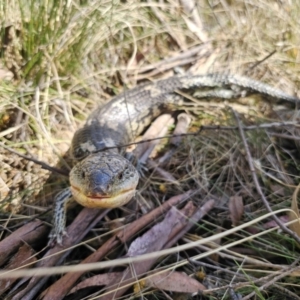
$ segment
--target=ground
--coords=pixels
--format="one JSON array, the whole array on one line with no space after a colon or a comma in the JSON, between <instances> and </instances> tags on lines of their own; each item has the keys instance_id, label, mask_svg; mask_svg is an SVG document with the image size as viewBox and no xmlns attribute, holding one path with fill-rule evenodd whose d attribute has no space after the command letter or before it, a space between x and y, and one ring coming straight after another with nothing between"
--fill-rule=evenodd
<instances>
[{"instance_id":1,"label":"ground","mask_svg":"<svg viewBox=\"0 0 300 300\"><path fill-rule=\"evenodd\" d=\"M95 228L87 235L82 235L85 242L59 261L47 263L43 258L47 250L56 252L59 248L45 249L51 221L51 210L55 194L68 184L67 177L46 170L0 146L0 174L2 229L0 248L5 246L9 256L1 262L2 269L14 269L31 256L42 261L32 266L34 271L57 264L76 268L81 261L93 254L100 263L97 270L91 269L78 275L80 280L71 278L73 273L64 276L54 275L42 282L37 278L13 292L14 281L9 283L2 297L13 299L33 299L51 286L48 296L68 285L63 280L80 284L87 280L86 296L98 290L111 280L116 282L126 269L127 264L118 260L126 255L131 243L148 228L151 235L156 230L151 226L161 220L158 214L145 219L147 214L170 198L193 190L190 207L181 208L191 218L188 212L203 208L208 214L194 226L176 234L176 242L171 245L187 246L185 250L174 249L168 255L155 260L142 272L150 276L155 271L172 270L175 275L168 275L178 286L181 281L190 287L194 282L179 276L179 271L197 279L204 287L195 286L204 294L174 288L169 285L158 286L140 282L140 290L135 287L136 297L167 299L179 297L179 291L195 299L299 299L298 242L286 232L278 230L262 199L262 195L283 222L293 219L286 210L290 208L297 213L297 187L299 180L298 112L293 109L272 104L256 95L228 105L235 111L219 103L199 104L195 107L186 106L185 110L193 119L188 132L196 132L201 125L214 127L183 138L170 161L161 166L169 178L149 171L141 181L136 200L131 206L109 212L101 221L97 213L86 212L75 224L82 223L90 217ZM67 153L73 134L96 106L107 101L113 96L144 81L155 80L186 72L199 73L222 72L245 75L269 84L297 97L299 78L299 4L295 1L171 1L165 2L105 1L32 1L5 2L0 7L1 24L0 113L0 143L15 151L66 171L73 165ZM25 250L9 236L31 224L32 219L36 233ZM228 130L227 126L250 126L264 123L267 128L244 131L245 139L238 130ZM165 141L155 153L159 158L169 150L169 143ZM77 206L69 210L68 225L82 209ZM81 242L73 239L80 231L76 225L67 247ZM293 125L272 127L271 123L293 121ZM170 227L161 226L164 233L153 239L162 241ZM126 247L121 246L112 236L115 232ZM136 262L130 266L138 273L140 265ZM173 212L169 212L165 218L170 225ZM124 237L121 229L124 225L129 226ZM128 289L126 298L133 294L133 289ZM58 274L49 268L46 274ZM255 172L251 171L250 161L254 164ZM148 243L157 245L146 235ZM207 207L209 201L214 201L214 206ZM299 232L296 226L291 228L293 232ZM103 245L107 246L108 252L104 252ZM78 299L83 299L83 294L78 294ZM202 243L205 238L213 240ZM18 237L26 238L18 232Z\"/></svg>"}]
</instances>

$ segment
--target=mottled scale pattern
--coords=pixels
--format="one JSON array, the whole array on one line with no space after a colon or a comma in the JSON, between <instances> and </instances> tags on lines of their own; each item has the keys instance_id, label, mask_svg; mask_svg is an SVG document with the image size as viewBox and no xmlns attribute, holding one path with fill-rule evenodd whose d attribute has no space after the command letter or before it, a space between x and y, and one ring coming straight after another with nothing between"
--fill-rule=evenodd
<instances>
[{"instance_id":1,"label":"mottled scale pattern","mask_svg":"<svg viewBox=\"0 0 300 300\"><path fill-rule=\"evenodd\" d=\"M118 186L121 191L125 188L121 185L132 178L137 176L136 171L132 164L128 164L126 159L121 160L113 153L106 152L91 154L88 160L84 160L80 162L71 170L70 178L71 184L80 185L84 188L82 190L85 195L93 197L99 194L104 195L113 195L119 192L112 188Z\"/></svg>"},{"instance_id":2,"label":"mottled scale pattern","mask_svg":"<svg viewBox=\"0 0 300 300\"><path fill-rule=\"evenodd\" d=\"M75 133L72 143L71 151L75 159L79 161L70 173L70 187L58 195L55 202L54 227L51 235L52 239L56 238L57 242L61 243L65 228L65 216L66 202L73 196L76 201L85 207L110 208L118 207L128 203L134 196L139 178L136 168L124 157L120 155L118 147L133 141L138 134L157 116L165 109L171 106L180 106L184 99L178 92L182 92L197 98L208 98L231 99L245 96L250 93L257 93L264 96L274 103L280 103L298 105L299 99L260 82L244 77L220 74L209 74L207 75L197 75L177 76L155 82L144 83L115 97L106 104L95 109L86 122L84 126ZM117 147L106 151L100 151L109 147Z\"/></svg>"},{"instance_id":3,"label":"mottled scale pattern","mask_svg":"<svg viewBox=\"0 0 300 300\"><path fill-rule=\"evenodd\" d=\"M197 75L175 76L161 81L144 83L130 90L124 92L115 97L104 106L100 106L94 110L87 120L83 128L78 130L75 134L72 143L72 153L74 157L79 160L93 152L107 148L125 144L131 141L156 117L164 110L171 105L181 106L183 98L177 91L182 91L200 98L207 98L216 97L226 99L230 99L244 96L248 93L258 93L263 95L277 103L290 103L294 104L299 103L299 99L263 83L246 77L222 74L207 74L205 75Z\"/></svg>"}]
</instances>

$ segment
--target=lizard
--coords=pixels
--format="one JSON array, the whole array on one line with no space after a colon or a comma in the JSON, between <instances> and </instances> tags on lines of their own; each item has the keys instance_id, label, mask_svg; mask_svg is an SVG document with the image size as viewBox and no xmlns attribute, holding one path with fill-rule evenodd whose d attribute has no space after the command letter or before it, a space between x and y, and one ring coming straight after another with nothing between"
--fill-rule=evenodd
<instances>
[{"instance_id":1,"label":"lizard","mask_svg":"<svg viewBox=\"0 0 300 300\"><path fill-rule=\"evenodd\" d=\"M215 74L174 76L160 81L143 83L114 97L103 106L99 106L89 115L84 126L75 132L71 145L71 153L77 162L71 171L69 176L70 186L56 196L53 221L54 226L49 236L61 244L65 229L66 202L73 197L78 203L86 207L95 208L115 208L126 204L134 197L139 179L139 173L130 160L120 152L120 146L133 142L138 135L150 124L152 120L168 108L180 107L183 103L184 97L178 92L183 92L198 98L209 98L232 99L242 97L252 93L257 93L266 97L275 103L297 105L300 101L297 97L291 96L280 90L258 81L245 77L236 75L213 73Z\"/></svg>"}]
</instances>

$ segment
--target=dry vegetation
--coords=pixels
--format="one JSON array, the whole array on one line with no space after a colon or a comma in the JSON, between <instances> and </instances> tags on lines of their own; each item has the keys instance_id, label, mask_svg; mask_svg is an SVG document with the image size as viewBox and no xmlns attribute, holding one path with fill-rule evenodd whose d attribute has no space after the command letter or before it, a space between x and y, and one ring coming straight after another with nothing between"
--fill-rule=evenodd
<instances>
[{"instance_id":1,"label":"dry vegetation","mask_svg":"<svg viewBox=\"0 0 300 300\"><path fill-rule=\"evenodd\" d=\"M129 279L129 289L121 289L120 299L138 298L145 299L300 299L299 243L285 231L279 230L261 198L265 197L275 214L285 223L292 219L289 215L290 208L297 212L297 193L299 161L298 112L272 106L259 97L249 97L231 105L232 109L219 105L199 105L185 110L194 118L190 130L195 132L202 125L220 125L220 129L207 129L194 136L185 136L169 162L161 166L175 181L165 179L156 173L150 172L141 181L135 204L100 216L98 212L85 210L79 214L81 223L90 222L94 228L81 236L76 222L65 248L46 248L51 219L51 208L54 194L67 184L67 178L43 169L0 146L1 229L0 244L0 267L4 270L15 269L24 264L43 277L30 277L36 273L26 272L27 277L21 281L13 280L6 274L1 273L0 292L2 299L44 299L99 299L112 299L112 293L100 298L107 285L120 282L126 270L132 270L135 287ZM224 72L242 74L266 82L291 94L296 94L299 80L300 2L295 0L285 1L263 0L217 0L124 1L2 0L0 4L1 35L0 50L2 64L0 70L0 143L18 152L66 170L70 167L69 161L63 159L73 134L96 105L106 101L114 95L143 81L164 78L180 72L204 73L209 72ZM174 205L180 195L192 190L188 198L194 202L177 206L190 218L201 209L208 213L203 219L199 216L194 227L184 223L172 239L166 232L177 225L178 211L169 212L158 236L154 237L164 245L160 248L151 240L152 226L163 219L155 208L171 198ZM147 229L150 236L146 235L144 244L155 244L154 248L146 249L150 253L163 249L171 249L152 259L148 268L140 269L148 264L124 257L131 243ZM245 139L237 129L226 130L225 126L268 124L278 121L294 121L294 126L244 130ZM100 263L89 265L76 276L70 271L79 270L83 259ZM77 206L68 212L68 225L77 216L81 209ZM75 295L64 296L77 284L87 285ZM64 254L45 259L49 255L62 250ZM149 279L160 272L162 277L156 277L156 285ZM160 149L159 156L169 149L167 145ZM118 285L110 287L107 291L117 291ZM50 268L56 264L64 267L58 269ZM25 277L22 273L13 273L19 278ZM186 288L173 289L182 283ZM297 225L291 231L300 233ZM135 249L134 256L143 252ZM250 172L252 161L255 172ZM153 209L153 215L144 215ZM138 275L145 273L142 281Z\"/></svg>"}]
</instances>

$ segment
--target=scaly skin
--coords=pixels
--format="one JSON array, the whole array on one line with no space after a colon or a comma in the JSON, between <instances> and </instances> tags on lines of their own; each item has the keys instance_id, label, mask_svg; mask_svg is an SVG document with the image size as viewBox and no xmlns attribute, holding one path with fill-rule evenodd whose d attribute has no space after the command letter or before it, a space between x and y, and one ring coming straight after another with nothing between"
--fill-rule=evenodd
<instances>
[{"instance_id":1,"label":"scaly skin","mask_svg":"<svg viewBox=\"0 0 300 300\"><path fill-rule=\"evenodd\" d=\"M70 184L72 193L77 202L86 207L95 208L99 207L104 208L110 208L119 207L125 204L134 196L136 187L138 183L139 176L137 171L130 162L118 154L107 152L91 154L83 160L78 163L72 170L70 174Z\"/></svg>"},{"instance_id":2,"label":"scaly skin","mask_svg":"<svg viewBox=\"0 0 300 300\"><path fill-rule=\"evenodd\" d=\"M59 194L56 201L54 220L54 228L52 237L56 237L57 241L61 243L64 232L65 203L72 193L73 197L82 205L87 207L108 208L118 207L125 204L134 196L139 177L138 173L131 163L119 153L117 147L133 141L154 118L167 108L180 106L184 99L177 91L181 91L198 98L212 98L231 99L245 96L250 93L258 93L268 98L275 103L294 104L299 103L299 99L288 95L281 91L257 81L244 77L219 74L210 74L206 75L190 75L179 77L172 77L164 80L142 84L115 97L103 106L96 108L88 118L84 127L76 132L72 141L71 152L79 162L72 170L70 174L70 190ZM104 150L111 147L116 149Z\"/></svg>"}]
</instances>

